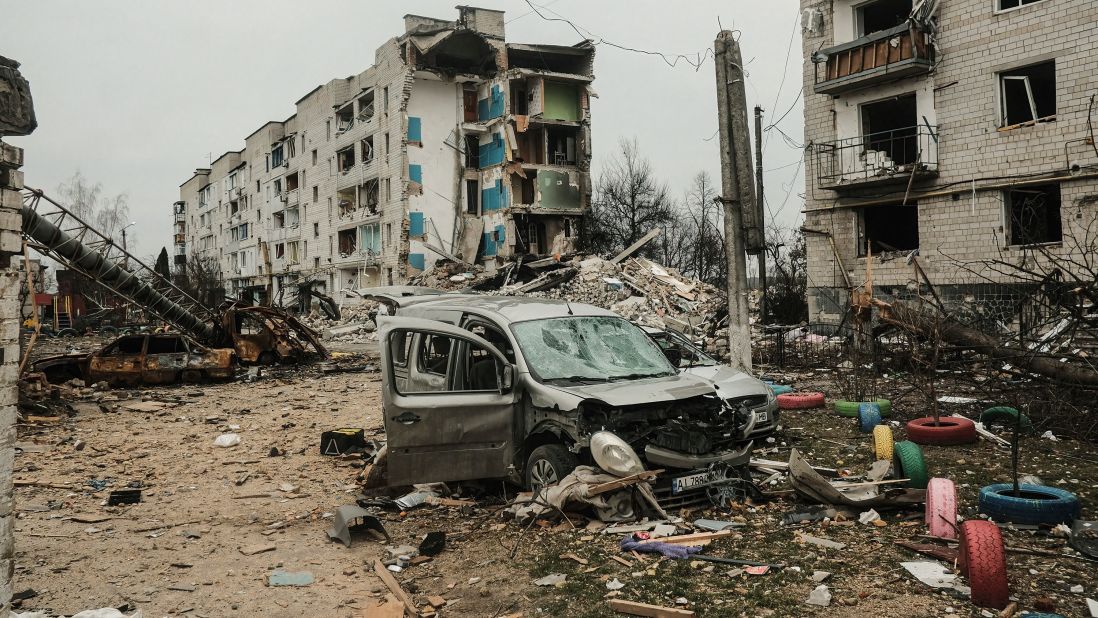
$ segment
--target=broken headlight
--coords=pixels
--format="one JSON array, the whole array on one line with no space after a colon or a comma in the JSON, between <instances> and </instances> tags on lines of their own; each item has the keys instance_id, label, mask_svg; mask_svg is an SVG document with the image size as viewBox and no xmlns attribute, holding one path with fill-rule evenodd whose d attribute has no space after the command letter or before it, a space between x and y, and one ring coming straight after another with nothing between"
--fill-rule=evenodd
<instances>
[{"instance_id":1,"label":"broken headlight","mask_svg":"<svg viewBox=\"0 0 1098 618\"><path fill-rule=\"evenodd\" d=\"M619 477L629 476L643 471L644 467L636 452L626 442L616 435L607 431L599 431L591 436L590 445L592 455L596 463L602 470Z\"/></svg>"}]
</instances>

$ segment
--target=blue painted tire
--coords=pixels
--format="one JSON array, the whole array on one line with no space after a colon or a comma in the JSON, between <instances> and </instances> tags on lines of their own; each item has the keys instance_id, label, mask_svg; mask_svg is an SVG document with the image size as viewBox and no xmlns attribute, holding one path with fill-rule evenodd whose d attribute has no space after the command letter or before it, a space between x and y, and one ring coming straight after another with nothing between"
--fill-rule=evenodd
<instances>
[{"instance_id":1,"label":"blue painted tire","mask_svg":"<svg viewBox=\"0 0 1098 618\"><path fill-rule=\"evenodd\" d=\"M774 394L775 396L778 395L793 392L793 387L787 385L771 384L766 384Z\"/></svg>"},{"instance_id":2,"label":"blue painted tire","mask_svg":"<svg viewBox=\"0 0 1098 618\"><path fill-rule=\"evenodd\" d=\"M996 521L1024 524L1050 524L1067 523L1077 518L1080 511L1080 504L1078 498L1070 492L1049 486L1023 484L1019 486L1022 496L1013 497L1013 483L992 484L981 488L979 494L979 511Z\"/></svg>"},{"instance_id":3,"label":"blue painted tire","mask_svg":"<svg viewBox=\"0 0 1098 618\"><path fill-rule=\"evenodd\" d=\"M874 427L881 424L882 420L881 413L879 405L875 403L866 402L860 404L858 414L860 428L863 433L872 433Z\"/></svg>"}]
</instances>

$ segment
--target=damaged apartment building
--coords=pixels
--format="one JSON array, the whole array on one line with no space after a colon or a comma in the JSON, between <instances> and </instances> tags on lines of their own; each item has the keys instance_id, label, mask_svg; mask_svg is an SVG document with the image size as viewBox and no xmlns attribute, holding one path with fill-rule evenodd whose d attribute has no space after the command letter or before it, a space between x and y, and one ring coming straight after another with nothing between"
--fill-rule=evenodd
<instances>
[{"instance_id":1,"label":"damaged apartment building","mask_svg":"<svg viewBox=\"0 0 1098 618\"><path fill-rule=\"evenodd\" d=\"M988 260L1019 262L1036 247L1060 253L1084 252L1080 242L1095 219L1098 196L1098 156L1090 117L1098 83L1098 2L1081 0L802 0L806 174L805 227L808 252L808 288L810 321L840 322L849 302L848 288L866 282L868 261L876 293L901 294L917 278L911 258L913 253L940 295L961 299L985 286L1009 283L1010 274L998 274L972 266Z\"/></svg>"},{"instance_id":2,"label":"damaged apartment building","mask_svg":"<svg viewBox=\"0 0 1098 618\"><path fill-rule=\"evenodd\" d=\"M227 294L254 302L264 301L269 289L276 303L290 303L303 288L333 295L360 288L402 283L441 260L456 260L490 269L519 256L569 253L574 248L590 198L590 104L594 49L587 40L573 46L507 44L502 11L460 6L457 21L405 15L405 33L377 48L374 65L359 74L327 82L296 101L296 112L284 121L269 121L245 138L244 149L223 154L184 183L174 207L175 259L178 266L194 255L217 263Z\"/></svg>"}]
</instances>

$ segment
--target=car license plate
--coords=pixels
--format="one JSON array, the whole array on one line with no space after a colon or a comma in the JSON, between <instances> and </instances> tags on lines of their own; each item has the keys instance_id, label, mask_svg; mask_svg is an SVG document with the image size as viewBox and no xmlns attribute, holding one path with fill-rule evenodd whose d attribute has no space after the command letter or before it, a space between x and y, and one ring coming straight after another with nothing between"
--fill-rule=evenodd
<instances>
[{"instance_id":1,"label":"car license plate","mask_svg":"<svg viewBox=\"0 0 1098 618\"><path fill-rule=\"evenodd\" d=\"M769 418L768 412L765 410L759 410L754 412L755 418L757 424L764 423L768 422Z\"/></svg>"},{"instance_id":2,"label":"car license plate","mask_svg":"<svg viewBox=\"0 0 1098 618\"><path fill-rule=\"evenodd\" d=\"M672 494L678 494L691 489L712 483L712 473L707 471L690 475L672 479Z\"/></svg>"}]
</instances>

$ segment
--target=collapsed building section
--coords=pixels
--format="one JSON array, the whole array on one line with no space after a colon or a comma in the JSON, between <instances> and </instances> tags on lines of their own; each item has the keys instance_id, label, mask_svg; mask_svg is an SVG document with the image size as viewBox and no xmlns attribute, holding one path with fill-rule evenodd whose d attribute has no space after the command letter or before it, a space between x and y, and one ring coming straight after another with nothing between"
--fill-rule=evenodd
<instances>
[{"instance_id":1,"label":"collapsed building section","mask_svg":"<svg viewBox=\"0 0 1098 618\"><path fill-rule=\"evenodd\" d=\"M214 264L228 296L250 303L308 306L315 294L339 297L360 288L399 284L431 268L438 260L457 261L491 271L517 256L571 253L590 201L590 105L594 47L587 40L574 46L507 44L502 11L460 6L456 21L405 15L405 32L377 49L374 66L359 74L326 83L302 97L288 120L267 122L246 139L243 150L227 152L184 182L173 210L177 266L199 259Z\"/></svg>"}]
</instances>

